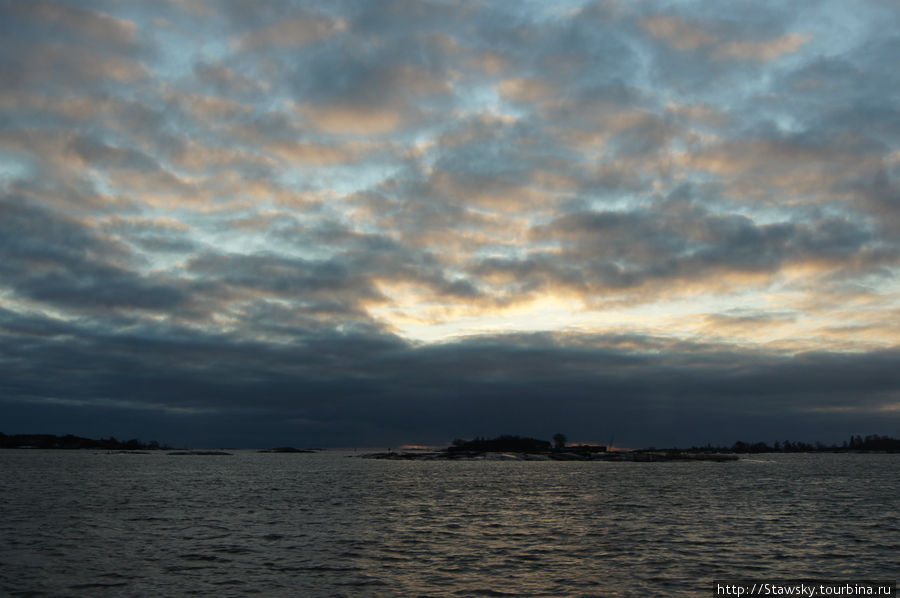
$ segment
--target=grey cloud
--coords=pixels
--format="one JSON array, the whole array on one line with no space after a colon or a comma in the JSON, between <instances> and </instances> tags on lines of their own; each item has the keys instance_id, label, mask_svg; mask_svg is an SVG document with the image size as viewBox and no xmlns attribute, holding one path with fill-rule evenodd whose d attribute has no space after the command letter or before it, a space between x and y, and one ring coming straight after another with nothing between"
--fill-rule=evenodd
<instances>
[{"instance_id":1,"label":"grey cloud","mask_svg":"<svg viewBox=\"0 0 900 598\"><path fill-rule=\"evenodd\" d=\"M442 138L446 145L442 146L435 164L436 168L465 177L488 177L508 175L519 181L532 169L551 158L561 149L554 145L545 131L528 123L518 122L514 124L478 119L473 119L446 133Z\"/></svg>"},{"instance_id":2,"label":"grey cloud","mask_svg":"<svg viewBox=\"0 0 900 598\"><path fill-rule=\"evenodd\" d=\"M47 303L90 310L126 308L153 310L170 310L185 302L186 296L175 287L140 278L129 273L110 268L98 268L81 278L75 278L61 273L35 276L17 285L19 291L30 298Z\"/></svg>"},{"instance_id":3,"label":"grey cloud","mask_svg":"<svg viewBox=\"0 0 900 598\"><path fill-rule=\"evenodd\" d=\"M133 244L147 252L152 253L161 252L165 253L190 254L201 250L203 246L191 238L188 230L183 230L179 227L146 221L124 220L120 218L111 218L102 229L114 233L125 242Z\"/></svg>"},{"instance_id":4,"label":"grey cloud","mask_svg":"<svg viewBox=\"0 0 900 598\"><path fill-rule=\"evenodd\" d=\"M366 34L407 36L410 31L440 31L449 29L455 31L457 26L466 23L465 18L480 7L429 0L421 2L413 0L387 0L378 4L363 3L359 4L360 10L352 15L353 29Z\"/></svg>"},{"instance_id":5,"label":"grey cloud","mask_svg":"<svg viewBox=\"0 0 900 598\"><path fill-rule=\"evenodd\" d=\"M188 269L198 274L214 277L231 285L279 294L291 295L300 293L314 295L326 294L333 297L343 294L355 301L359 299L380 297L365 278L348 271L344 265L337 261L313 261L287 258L271 255L241 255L207 254L194 257L188 264Z\"/></svg>"},{"instance_id":6,"label":"grey cloud","mask_svg":"<svg viewBox=\"0 0 900 598\"><path fill-rule=\"evenodd\" d=\"M220 62L200 62L194 65L194 74L199 80L208 85L219 94L228 97L233 97L252 92L260 92L260 86L258 81Z\"/></svg>"},{"instance_id":7,"label":"grey cloud","mask_svg":"<svg viewBox=\"0 0 900 598\"><path fill-rule=\"evenodd\" d=\"M475 298L479 293L469 281L448 279L440 261L428 251L402 244L386 236L359 233L345 228L337 223L327 221L313 227L277 224L272 233L275 237L294 246L310 245L334 254L329 258L317 260L286 258L274 255L241 255L208 254L193 258L188 265L189 270L226 283L253 291L267 292L294 299L300 305L342 305L344 311L357 312L360 303L370 301L383 302L388 301L374 284L374 279L417 283L430 288L440 296Z\"/></svg>"},{"instance_id":8,"label":"grey cloud","mask_svg":"<svg viewBox=\"0 0 900 598\"><path fill-rule=\"evenodd\" d=\"M531 232L536 240L559 243L563 251L557 256L538 255L522 261L490 260L475 266L475 273L508 272L521 288L526 280L538 286L562 284L586 291L610 287L614 288L633 287L652 281L673 281L715 276L722 272L758 272L774 274L787 262L831 262L837 265L869 272L881 264L895 262L897 255L875 252L876 237L872 231L844 219L824 219L807 225L790 222L760 225L743 216L719 216L693 208L686 210L576 213L564 216L547 225L537 227Z\"/></svg>"},{"instance_id":9,"label":"grey cloud","mask_svg":"<svg viewBox=\"0 0 900 598\"><path fill-rule=\"evenodd\" d=\"M119 169L131 169L147 171L153 171L160 170L160 165L152 158L144 153L129 147L117 147L106 144L94 138L83 136L78 136L69 142L68 149L87 163L91 165Z\"/></svg>"},{"instance_id":10,"label":"grey cloud","mask_svg":"<svg viewBox=\"0 0 900 598\"><path fill-rule=\"evenodd\" d=\"M646 74L651 81L664 82L666 88L685 98L715 94L740 80L747 91L764 82L763 64L792 52L812 38L804 32L804 25L811 15L816 13L817 7L794 5L767 6L763 11L753 3L732 3L724 12L720 6L699 2L665 7L651 2L641 14L635 15L633 24L635 39L643 41L641 53L648 57Z\"/></svg>"},{"instance_id":11,"label":"grey cloud","mask_svg":"<svg viewBox=\"0 0 900 598\"><path fill-rule=\"evenodd\" d=\"M343 29L343 23L339 20L332 19L320 13L296 13L285 19L279 20L263 28L252 31L241 37L239 44L242 48L249 49L263 45L269 45L293 48L315 43L326 39Z\"/></svg>"},{"instance_id":12,"label":"grey cloud","mask_svg":"<svg viewBox=\"0 0 900 598\"><path fill-rule=\"evenodd\" d=\"M1 47L0 69L5 81L14 88L24 86L51 92L65 92L70 88L89 84L110 86L116 82L131 82L142 78L146 73L140 61L142 47L135 24L106 14L63 3L48 1L30 2L4 2L0 9L4 21Z\"/></svg>"},{"instance_id":13,"label":"grey cloud","mask_svg":"<svg viewBox=\"0 0 900 598\"><path fill-rule=\"evenodd\" d=\"M175 308L187 299L177 287L141 276L130 270L134 257L123 244L99 236L75 220L63 217L13 197L3 197L0 205L4 216L0 221L4 259L1 267L7 287L17 294L53 305L93 310L128 308L159 310Z\"/></svg>"},{"instance_id":14,"label":"grey cloud","mask_svg":"<svg viewBox=\"0 0 900 598\"><path fill-rule=\"evenodd\" d=\"M188 239L182 238L181 239L162 236L145 235L129 240L144 250L153 253L159 252L168 253L187 254L199 250L200 246L196 243Z\"/></svg>"},{"instance_id":15,"label":"grey cloud","mask_svg":"<svg viewBox=\"0 0 900 598\"><path fill-rule=\"evenodd\" d=\"M54 38L69 43L94 45L104 48L113 49L118 52L135 52L138 48L138 30L135 24L101 12L50 0L36 0L28 2L5 1L0 8L11 21L7 21L7 32L23 33L22 26L40 29L42 33L51 33ZM12 25L16 20L20 20L16 27Z\"/></svg>"},{"instance_id":16,"label":"grey cloud","mask_svg":"<svg viewBox=\"0 0 900 598\"><path fill-rule=\"evenodd\" d=\"M75 220L30 203L21 198L3 195L1 204L4 216L0 221L4 229L4 248L8 257L32 262L38 271L41 263L54 264L65 270L74 269L87 258L101 256L110 262L114 260L125 261L130 255L122 246L102 239L95 235L86 227ZM13 267L15 260L9 259L5 261L6 267Z\"/></svg>"},{"instance_id":17,"label":"grey cloud","mask_svg":"<svg viewBox=\"0 0 900 598\"><path fill-rule=\"evenodd\" d=\"M316 111L329 110L350 110L368 119L385 118L395 119L400 126L420 123L427 118L427 110L449 106L446 101L451 98L452 89L446 82L444 69L440 65L431 64L417 52L410 52L410 46L420 46L415 40L398 39L381 42L374 52L358 41L351 40L336 46L333 52L324 52L312 55L310 62L291 65L290 70L292 90L296 104L314 111L307 116L312 124L330 128L328 118Z\"/></svg>"},{"instance_id":18,"label":"grey cloud","mask_svg":"<svg viewBox=\"0 0 900 598\"><path fill-rule=\"evenodd\" d=\"M0 71L11 84L38 87L51 91L56 91L71 86L79 86L90 83L110 85L116 82L132 82L143 77L145 73L140 63L125 57L97 53L89 49L68 47L56 42L49 42L39 46L31 47L20 44L5 44L4 53L8 56L24 56L20 62L13 62L9 59L0 64Z\"/></svg>"}]
</instances>

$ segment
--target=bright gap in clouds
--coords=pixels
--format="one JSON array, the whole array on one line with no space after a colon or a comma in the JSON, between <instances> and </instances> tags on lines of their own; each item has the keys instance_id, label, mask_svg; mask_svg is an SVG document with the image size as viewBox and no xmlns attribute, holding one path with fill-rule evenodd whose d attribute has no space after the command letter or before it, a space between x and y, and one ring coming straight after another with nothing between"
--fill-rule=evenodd
<instances>
[{"instance_id":1,"label":"bright gap in clouds","mask_svg":"<svg viewBox=\"0 0 900 598\"><path fill-rule=\"evenodd\" d=\"M721 297L713 297L630 306L619 305L609 309L594 310L587 308L578 297L544 296L520 305L486 310L431 304L412 293L391 295L392 306L370 308L370 313L403 337L419 342L434 343L472 336L515 333L546 332L645 334L691 339L715 335L704 329L704 318L716 312L704 312L703 309L720 310L724 307ZM749 295L734 300L734 308L748 311L767 308L757 296ZM779 334L758 330L752 336L748 335L747 342L763 344L778 340Z\"/></svg>"},{"instance_id":2,"label":"bright gap in clouds","mask_svg":"<svg viewBox=\"0 0 900 598\"><path fill-rule=\"evenodd\" d=\"M835 322L833 308L811 306L809 297L787 289L753 292L740 291L727 294L703 294L634 304L620 303L604 308L590 308L577 296L546 295L509 306L490 308L435 302L413 289L385 285L380 288L389 298L389 305L376 304L368 308L369 315L400 336L419 343L439 343L484 335L542 332L589 334L626 334L656 336L695 342L720 342L788 353L814 346L827 346L836 351L857 351L891 347L900 343L900 326L872 326L900 291L899 283L876 294L849 300L839 322Z\"/></svg>"}]
</instances>

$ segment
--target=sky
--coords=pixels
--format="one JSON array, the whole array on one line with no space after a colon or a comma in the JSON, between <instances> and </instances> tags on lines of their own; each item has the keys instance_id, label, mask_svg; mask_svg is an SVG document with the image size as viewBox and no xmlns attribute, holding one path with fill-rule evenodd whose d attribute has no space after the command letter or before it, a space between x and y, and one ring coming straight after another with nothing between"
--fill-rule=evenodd
<instances>
[{"instance_id":1,"label":"sky","mask_svg":"<svg viewBox=\"0 0 900 598\"><path fill-rule=\"evenodd\" d=\"M453 439L506 433L637 447L785 440L839 442L854 434L900 434L900 26L900 5L892 0L702 1L386 1L266 2L255 0L60 1L0 0L0 431L143 439L190 446L396 446L402 443L447 445Z\"/></svg>"}]
</instances>

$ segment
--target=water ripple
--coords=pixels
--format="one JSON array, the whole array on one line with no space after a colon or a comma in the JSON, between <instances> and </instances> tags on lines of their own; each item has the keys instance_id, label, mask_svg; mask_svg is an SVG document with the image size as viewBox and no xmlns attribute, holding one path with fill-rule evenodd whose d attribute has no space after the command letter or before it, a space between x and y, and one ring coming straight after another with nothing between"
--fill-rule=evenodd
<instances>
[{"instance_id":1,"label":"water ripple","mask_svg":"<svg viewBox=\"0 0 900 598\"><path fill-rule=\"evenodd\" d=\"M15 596L87 596L336 596L687 596L706 595L713 578L776 577L895 578L900 526L896 455L777 455L760 460L720 464L368 461L333 453L291 455L238 452L229 459L176 459L164 455L120 456L86 452L5 451L0 454L8 482L0 510L0 593Z\"/></svg>"}]
</instances>

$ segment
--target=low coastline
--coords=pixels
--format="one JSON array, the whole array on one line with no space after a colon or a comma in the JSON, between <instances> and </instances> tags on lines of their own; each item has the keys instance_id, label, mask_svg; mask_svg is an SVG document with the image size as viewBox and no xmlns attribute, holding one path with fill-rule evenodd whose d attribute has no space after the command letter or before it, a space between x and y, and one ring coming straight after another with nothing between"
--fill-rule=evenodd
<instances>
[{"instance_id":1,"label":"low coastline","mask_svg":"<svg viewBox=\"0 0 900 598\"><path fill-rule=\"evenodd\" d=\"M405 451L399 452L391 451L363 454L360 458L394 460L417 460L426 461L437 460L460 461L486 460L497 461L593 461L616 462L657 462L680 461L712 461L717 462L736 461L741 458L736 454L713 453L701 453L661 451L626 451L608 452L568 451L564 450L538 453L505 452L421 451Z\"/></svg>"}]
</instances>

